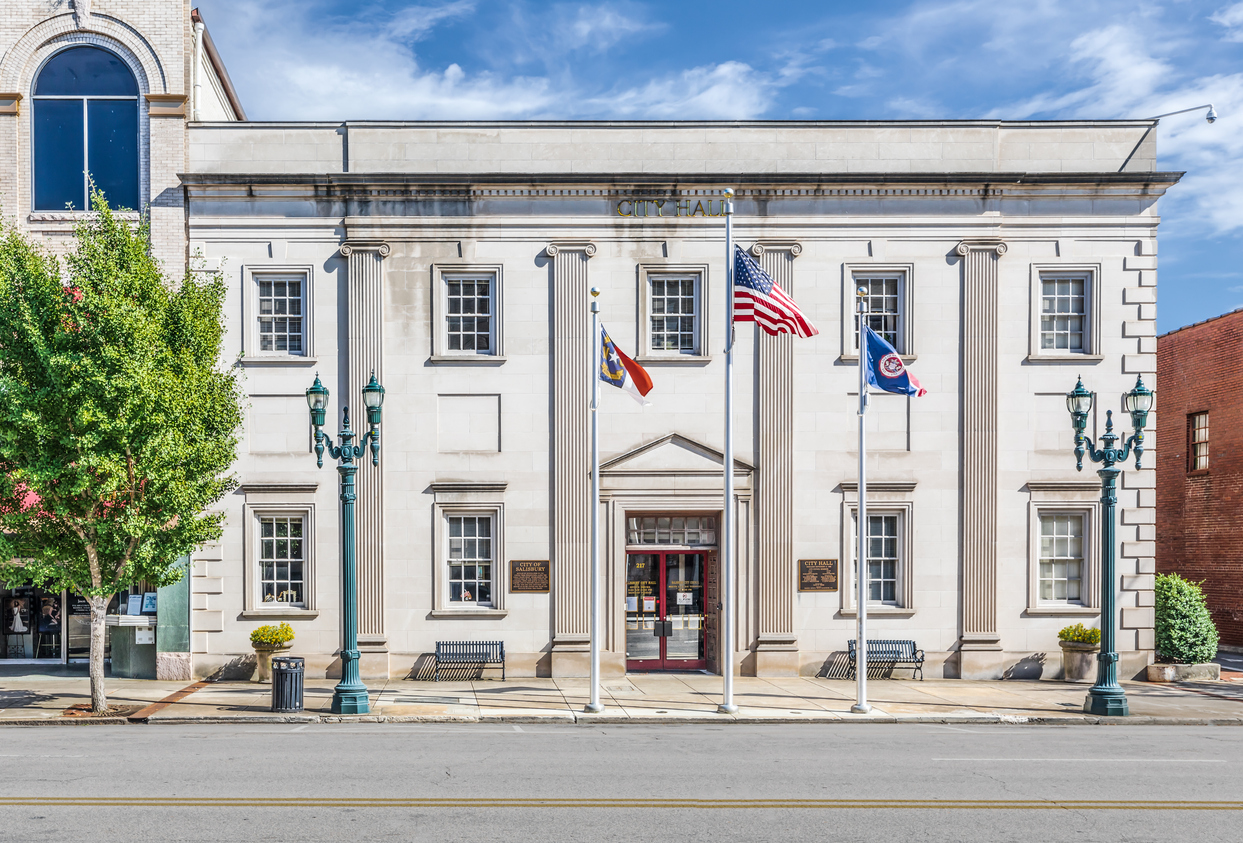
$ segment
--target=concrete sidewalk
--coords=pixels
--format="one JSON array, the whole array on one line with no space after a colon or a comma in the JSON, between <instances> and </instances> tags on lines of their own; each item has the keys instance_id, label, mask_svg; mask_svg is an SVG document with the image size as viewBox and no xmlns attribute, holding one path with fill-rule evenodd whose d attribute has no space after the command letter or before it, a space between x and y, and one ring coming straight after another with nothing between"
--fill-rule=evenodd
<instances>
[{"instance_id":1,"label":"concrete sidewalk","mask_svg":"<svg viewBox=\"0 0 1243 843\"><path fill-rule=\"evenodd\" d=\"M716 713L722 684L720 676L689 674L633 674L603 681L601 698L606 710L598 715L585 713L589 687L586 679L529 679L426 682L394 679L369 681L372 714L361 717L333 716L329 710L335 680L307 680L304 713L275 715L270 710L270 686L241 682L179 682L108 679L109 705L132 707L127 717L100 719L65 715L70 706L90 703L87 677L40 674L0 676L0 725L115 723L221 723L375 721L398 722L526 722L605 723L630 722L900 722L1089 724L1103 722L1243 725L1243 680L1162 685L1137 682L1125 683L1132 717L1104 719L1082 714L1081 708L1088 686L1055 681L869 680L870 715L849 714L855 691L854 682L804 677L772 678L739 677L735 681L736 716Z\"/></svg>"}]
</instances>

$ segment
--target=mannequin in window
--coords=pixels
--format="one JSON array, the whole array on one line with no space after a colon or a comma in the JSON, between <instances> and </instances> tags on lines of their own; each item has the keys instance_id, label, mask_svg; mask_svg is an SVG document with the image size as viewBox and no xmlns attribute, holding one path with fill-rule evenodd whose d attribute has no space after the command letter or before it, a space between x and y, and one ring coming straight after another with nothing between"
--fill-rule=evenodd
<instances>
[{"instance_id":1,"label":"mannequin in window","mask_svg":"<svg viewBox=\"0 0 1243 843\"><path fill-rule=\"evenodd\" d=\"M21 634L26 633L28 629L22 617L24 609L23 600L19 598L15 598L11 600L10 607L11 618L9 626L11 633L16 634Z\"/></svg>"}]
</instances>

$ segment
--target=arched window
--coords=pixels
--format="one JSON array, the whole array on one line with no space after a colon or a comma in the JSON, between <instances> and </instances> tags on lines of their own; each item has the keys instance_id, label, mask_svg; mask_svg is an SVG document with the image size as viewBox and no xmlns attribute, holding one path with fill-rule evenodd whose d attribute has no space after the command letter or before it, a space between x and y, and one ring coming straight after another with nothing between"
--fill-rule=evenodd
<instances>
[{"instance_id":1,"label":"arched window","mask_svg":"<svg viewBox=\"0 0 1243 843\"><path fill-rule=\"evenodd\" d=\"M89 210L89 181L102 191L113 208L139 208L139 148L138 87L133 73L115 54L96 47L78 46L56 53L41 70L35 85L33 104L33 193L35 210Z\"/></svg>"}]
</instances>

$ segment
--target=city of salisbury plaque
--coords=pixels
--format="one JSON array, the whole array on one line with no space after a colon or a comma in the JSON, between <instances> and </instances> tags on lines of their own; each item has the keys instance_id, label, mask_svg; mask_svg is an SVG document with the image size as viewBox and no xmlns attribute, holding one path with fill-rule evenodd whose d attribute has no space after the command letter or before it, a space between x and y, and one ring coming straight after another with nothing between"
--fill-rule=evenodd
<instances>
[{"instance_id":1,"label":"city of salisbury plaque","mask_svg":"<svg viewBox=\"0 0 1243 843\"><path fill-rule=\"evenodd\" d=\"M550 593L550 564L549 560L510 560L510 580L509 589L510 593Z\"/></svg>"},{"instance_id":2,"label":"city of salisbury plaque","mask_svg":"<svg viewBox=\"0 0 1243 843\"><path fill-rule=\"evenodd\" d=\"M839 572L837 559L799 559L798 563L799 567L799 576L798 591L803 592L836 592L839 588Z\"/></svg>"}]
</instances>

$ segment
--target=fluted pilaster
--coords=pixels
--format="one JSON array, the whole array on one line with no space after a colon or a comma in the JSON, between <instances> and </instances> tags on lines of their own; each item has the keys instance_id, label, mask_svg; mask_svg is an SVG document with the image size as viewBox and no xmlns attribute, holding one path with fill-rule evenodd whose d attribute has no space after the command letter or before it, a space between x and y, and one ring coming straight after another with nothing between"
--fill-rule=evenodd
<instances>
[{"instance_id":1,"label":"fluted pilaster","mask_svg":"<svg viewBox=\"0 0 1243 843\"><path fill-rule=\"evenodd\" d=\"M999 442L998 438L999 386L998 356L999 352L999 259L1007 252L1004 242L963 242L955 248L963 263L962 314L963 351L962 366L962 537L963 545L961 667L963 678L985 678L1000 673L1000 638L997 619Z\"/></svg>"},{"instance_id":2,"label":"fluted pilaster","mask_svg":"<svg viewBox=\"0 0 1243 843\"><path fill-rule=\"evenodd\" d=\"M758 631L756 675L797 674L797 643L794 629L793 604L795 586L793 530L794 526L794 428L793 337L788 334L770 335L757 328L758 365L757 374L758 425L756 430L758 463ZM771 244L757 243L750 249L763 268L787 293L794 296L793 261L803 251L798 243Z\"/></svg>"},{"instance_id":3,"label":"fluted pilaster","mask_svg":"<svg viewBox=\"0 0 1243 843\"><path fill-rule=\"evenodd\" d=\"M391 253L388 243L347 241L339 250L348 261L348 332L347 401L351 411L351 423L360 436L366 429L366 417L361 392L374 370L378 381L383 385L383 259ZM380 467L371 466L369 454L363 455L357 477L356 530L356 558L359 646L365 650L385 650L387 642L384 623L383 520L383 448Z\"/></svg>"},{"instance_id":4,"label":"fluted pilaster","mask_svg":"<svg viewBox=\"0 0 1243 843\"><path fill-rule=\"evenodd\" d=\"M592 243L560 243L547 246L546 253L552 261L553 307L552 346L553 402L553 541L554 675L582 673L573 659L559 665L558 650L580 651L589 642L590 546L590 417L592 349L590 330L588 261L597 251Z\"/></svg>"}]
</instances>

